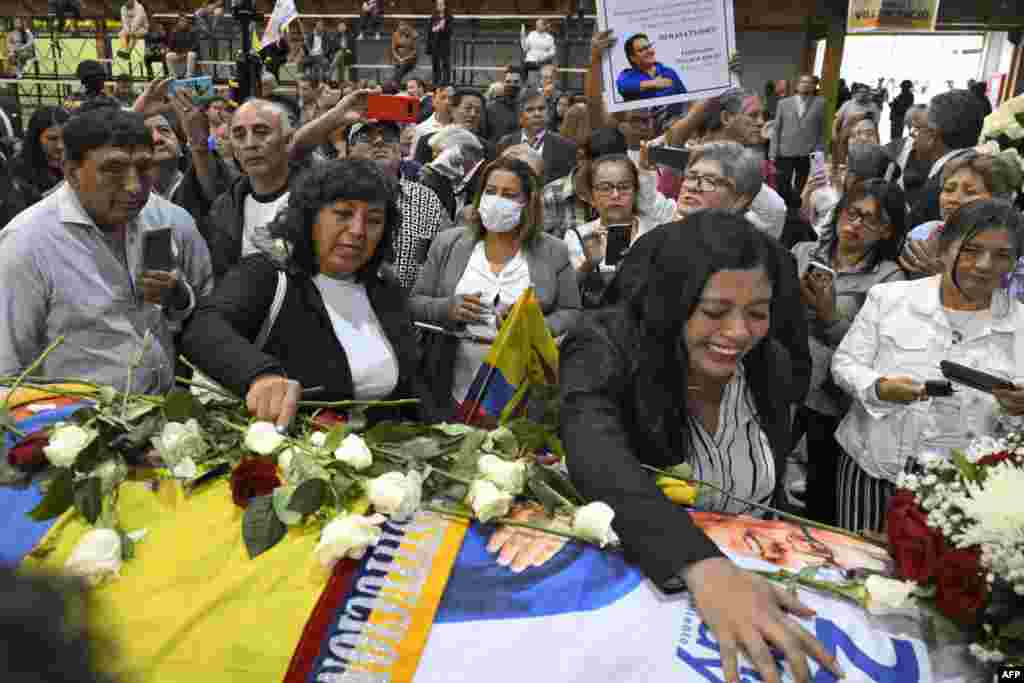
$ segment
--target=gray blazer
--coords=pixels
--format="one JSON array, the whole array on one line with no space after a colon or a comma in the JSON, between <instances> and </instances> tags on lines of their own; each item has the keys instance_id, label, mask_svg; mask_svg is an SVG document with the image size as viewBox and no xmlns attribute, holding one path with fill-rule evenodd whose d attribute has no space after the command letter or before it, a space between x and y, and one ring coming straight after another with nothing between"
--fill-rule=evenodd
<instances>
[{"instance_id":1,"label":"gray blazer","mask_svg":"<svg viewBox=\"0 0 1024 683\"><path fill-rule=\"evenodd\" d=\"M824 98L816 96L811 98L803 116L800 117L797 96L780 99L776 112L776 116L771 138L770 153L771 158L784 157L797 157L806 156L817 150L824 150L825 103Z\"/></svg>"},{"instance_id":2,"label":"gray blazer","mask_svg":"<svg viewBox=\"0 0 1024 683\"><path fill-rule=\"evenodd\" d=\"M467 267L477 240L469 228L457 227L442 232L436 236L411 294L409 304L414 319L450 327L447 312L456 287ZM563 241L541 232L524 251L532 285L545 317L547 325L553 336L560 336L574 327L581 313L581 301L574 268L570 264L567 244Z\"/></svg>"}]
</instances>

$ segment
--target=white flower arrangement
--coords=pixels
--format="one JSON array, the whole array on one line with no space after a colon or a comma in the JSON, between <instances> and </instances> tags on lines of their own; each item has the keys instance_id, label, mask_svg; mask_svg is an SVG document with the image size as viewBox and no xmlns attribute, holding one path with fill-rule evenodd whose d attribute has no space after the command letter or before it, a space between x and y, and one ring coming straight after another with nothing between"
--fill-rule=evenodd
<instances>
[{"instance_id":1,"label":"white flower arrangement","mask_svg":"<svg viewBox=\"0 0 1024 683\"><path fill-rule=\"evenodd\" d=\"M265 421L256 421L249 426L244 437L244 444L246 448L260 455L272 455L284 442L286 437L278 432L275 424Z\"/></svg>"},{"instance_id":2,"label":"white flower arrangement","mask_svg":"<svg viewBox=\"0 0 1024 683\"><path fill-rule=\"evenodd\" d=\"M491 482L504 491L513 495L517 495L523 492L526 482L526 467L525 463L517 461L510 462L490 453L486 453L478 459L477 466L481 478Z\"/></svg>"},{"instance_id":3,"label":"white flower arrangement","mask_svg":"<svg viewBox=\"0 0 1024 683\"><path fill-rule=\"evenodd\" d=\"M393 470L368 482L366 487L367 495L374 508L379 512L389 515L397 521L403 521L408 519L419 509L422 496L422 477L418 471L412 471L405 474Z\"/></svg>"},{"instance_id":4,"label":"white flower arrangement","mask_svg":"<svg viewBox=\"0 0 1024 683\"><path fill-rule=\"evenodd\" d=\"M74 424L58 423L51 432L48 443L44 448L44 454L50 463L56 467L67 468L72 466L80 453L88 447L98 435L97 431Z\"/></svg>"},{"instance_id":5,"label":"white flower arrangement","mask_svg":"<svg viewBox=\"0 0 1024 683\"><path fill-rule=\"evenodd\" d=\"M206 451L207 445L197 420L189 419L185 423L171 422L166 423L160 434L151 439L152 444L159 454L164 463L171 471L175 478L188 479L196 476L197 468L195 463Z\"/></svg>"},{"instance_id":6,"label":"white flower arrangement","mask_svg":"<svg viewBox=\"0 0 1024 683\"><path fill-rule=\"evenodd\" d=\"M507 515L514 499L512 495L498 487L489 480L478 479L473 481L469 489L466 501L471 507L476 518L481 522L485 523L493 519Z\"/></svg>"},{"instance_id":7,"label":"white flower arrangement","mask_svg":"<svg viewBox=\"0 0 1024 683\"><path fill-rule=\"evenodd\" d=\"M611 526L615 513L613 509L606 503L597 501L578 508L573 516L572 527L573 534L589 541L603 548L610 543L618 543L618 538Z\"/></svg>"},{"instance_id":8,"label":"white flower arrangement","mask_svg":"<svg viewBox=\"0 0 1024 683\"><path fill-rule=\"evenodd\" d=\"M373 455L363 438L356 434L349 434L342 442L340 446L334 451L334 455L337 460L344 463L357 470L363 470L371 466L373 462Z\"/></svg>"},{"instance_id":9,"label":"white flower arrangement","mask_svg":"<svg viewBox=\"0 0 1024 683\"><path fill-rule=\"evenodd\" d=\"M319 542L314 550L316 557L324 567L330 569L340 560L344 558L361 559L369 546L376 544L382 533L379 525L384 521L384 517L380 516L369 517L352 514L341 514L323 528Z\"/></svg>"}]
</instances>

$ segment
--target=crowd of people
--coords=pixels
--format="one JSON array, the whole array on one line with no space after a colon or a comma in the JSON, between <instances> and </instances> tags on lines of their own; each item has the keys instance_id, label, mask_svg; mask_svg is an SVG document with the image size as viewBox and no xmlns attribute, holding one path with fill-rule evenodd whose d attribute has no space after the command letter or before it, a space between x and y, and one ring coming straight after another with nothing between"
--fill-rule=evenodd
<instances>
[{"instance_id":1,"label":"crowd of people","mask_svg":"<svg viewBox=\"0 0 1024 683\"><path fill-rule=\"evenodd\" d=\"M951 90L922 103L899 101L910 132L881 147L877 103L862 88L828 121L816 77L801 75L791 96L772 102L743 87L668 112L655 108L608 113L601 90L600 61L617 40L608 31L594 35L583 94L562 93L541 23L523 39L531 68L510 64L489 91L449 86L444 59L433 83L402 77L411 43L393 42L397 78L381 87L323 76L323 69L343 75L342 45L320 23L301 43L318 67L306 71L294 100L281 94L268 74L264 93L237 104L154 80L135 98L105 96L96 73L75 110L37 109L7 174L0 237L0 280L18 285L0 289L0 374L23 371L60 335L38 373L121 385L131 358L134 390L164 393L174 384L179 355L245 400L252 415L287 429L303 391L314 386L323 400L419 398L416 408L370 414L372 419L450 420L472 416L471 384L511 307L530 287L560 350L561 433L570 475L585 497L610 503L625 553L665 591L688 589L722 647L728 673L743 650L764 675L776 670L766 643L781 648L797 678L807 680L807 655L834 669L835 660L784 612L808 613L793 597L733 565L644 470L687 462L720 492L701 499L703 508L730 513L762 514L749 503L782 503L791 451L802 436L807 441L807 512L813 519L855 530L883 530L885 505L911 456L929 450L942 457L1024 413L1024 387L932 395L926 382L940 379L938 361L950 360L1017 382L1024 382L1024 308L1006 290L1024 248L1020 195L1024 175L1016 158L975 149L986 112L974 92ZM384 93L419 103L418 123L369 117L368 101ZM450 17L441 0L430 27L432 51L445 43ZM502 557L533 558L534 534L507 541ZM189 73L191 45L177 40L167 66ZM124 50L147 37L137 22L126 28ZM169 262L154 259L154 245L169 235ZM442 333L416 331L418 321Z\"/></svg>"}]
</instances>

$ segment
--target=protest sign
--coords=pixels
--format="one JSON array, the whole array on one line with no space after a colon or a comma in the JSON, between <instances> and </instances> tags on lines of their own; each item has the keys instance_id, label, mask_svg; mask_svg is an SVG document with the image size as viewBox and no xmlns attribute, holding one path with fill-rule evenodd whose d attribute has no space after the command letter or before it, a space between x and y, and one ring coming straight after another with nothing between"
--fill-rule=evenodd
<instances>
[{"instance_id":1,"label":"protest sign","mask_svg":"<svg viewBox=\"0 0 1024 683\"><path fill-rule=\"evenodd\" d=\"M727 89L739 85L738 80L729 70L728 62L735 49L735 24L732 0L597 0L599 30L612 30L617 41L604 55L602 70L607 108L611 112L667 105L716 96Z\"/></svg>"}]
</instances>

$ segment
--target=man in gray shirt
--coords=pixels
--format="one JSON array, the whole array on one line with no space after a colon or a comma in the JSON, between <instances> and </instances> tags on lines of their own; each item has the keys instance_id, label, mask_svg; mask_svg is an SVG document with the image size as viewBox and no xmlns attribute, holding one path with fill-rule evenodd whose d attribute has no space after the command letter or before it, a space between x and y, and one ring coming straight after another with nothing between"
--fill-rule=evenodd
<instances>
[{"instance_id":1,"label":"man in gray shirt","mask_svg":"<svg viewBox=\"0 0 1024 683\"><path fill-rule=\"evenodd\" d=\"M18 215L0 235L0 337L0 374L9 375L27 368L58 336L65 340L50 353L38 374L50 377L74 377L123 388L131 377L131 391L143 393L165 392L173 385L176 354L173 335L195 307L196 298L209 287L211 269L208 249L194 224L180 221L184 213L166 203L152 206L153 142L141 115L106 106L74 117L64 126L65 182L43 200ZM170 226L169 249L160 249L174 267L146 265L146 244L163 241L150 235Z\"/></svg>"}]
</instances>

